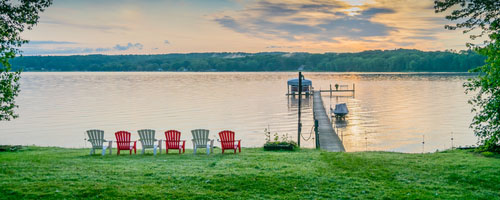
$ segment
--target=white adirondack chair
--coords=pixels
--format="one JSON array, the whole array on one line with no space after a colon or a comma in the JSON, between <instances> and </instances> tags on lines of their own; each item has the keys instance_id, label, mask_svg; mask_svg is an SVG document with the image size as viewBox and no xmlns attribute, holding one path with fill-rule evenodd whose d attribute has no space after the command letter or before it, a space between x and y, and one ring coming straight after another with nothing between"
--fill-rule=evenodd
<instances>
[{"instance_id":1,"label":"white adirondack chair","mask_svg":"<svg viewBox=\"0 0 500 200\"><path fill-rule=\"evenodd\" d=\"M157 149L158 147L161 155L161 141L163 140L159 140L155 139L155 130L147 129L141 129L143 130L138 130L139 137L140 137L139 141L141 142L142 146L142 154L144 154L146 149L149 148L153 148L154 150L154 155L156 155ZM158 144L155 144L155 141L158 141Z\"/></svg>"},{"instance_id":2,"label":"white adirondack chair","mask_svg":"<svg viewBox=\"0 0 500 200\"><path fill-rule=\"evenodd\" d=\"M192 133L193 138L192 140L193 144L194 154L196 154L198 148L206 148L207 154L208 155L211 153L213 153L213 146L214 140L212 139L211 141L209 138L209 130L203 129L196 129L191 131Z\"/></svg>"},{"instance_id":3,"label":"white adirondack chair","mask_svg":"<svg viewBox=\"0 0 500 200\"><path fill-rule=\"evenodd\" d=\"M109 148L109 154L112 154L112 141L106 141L104 138L104 132L103 130L91 129L93 130L88 130L86 131L88 135L89 138L87 139L92 145L92 147L90 151L90 155L94 154L95 153L95 149L102 149L102 155L104 156L107 148L108 150ZM105 145L105 142L108 142L108 145Z\"/></svg>"}]
</instances>

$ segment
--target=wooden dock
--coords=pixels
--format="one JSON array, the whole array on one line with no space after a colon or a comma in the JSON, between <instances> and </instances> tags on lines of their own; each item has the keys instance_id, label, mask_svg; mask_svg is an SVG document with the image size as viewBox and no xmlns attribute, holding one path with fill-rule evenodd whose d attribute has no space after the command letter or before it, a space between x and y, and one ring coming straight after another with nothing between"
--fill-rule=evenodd
<instances>
[{"instance_id":1,"label":"wooden dock","mask_svg":"<svg viewBox=\"0 0 500 200\"><path fill-rule=\"evenodd\" d=\"M348 85L340 85L336 84L336 87L337 88L333 89L331 83L330 85L330 89L328 90L315 90L315 92L317 92L322 93L320 92L330 93L330 96L338 96L337 93L350 93L350 94L353 98L355 94L355 84L352 85L352 90L351 88L350 90ZM338 86L340 86L340 89L337 87ZM347 89L342 89L342 88L346 88ZM345 95L340 95L343 96Z\"/></svg>"},{"instance_id":2,"label":"wooden dock","mask_svg":"<svg viewBox=\"0 0 500 200\"><path fill-rule=\"evenodd\" d=\"M355 92L355 90L319 90L319 92L331 92L329 93L336 92Z\"/></svg>"},{"instance_id":3,"label":"wooden dock","mask_svg":"<svg viewBox=\"0 0 500 200\"><path fill-rule=\"evenodd\" d=\"M319 138L320 148L332 152L346 152L342 142L339 137L335 132L333 128L330 120L325 109L321 96L321 91L314 91L313 96L313 107L314 117L318 122L318 126Z\"/></svg>"}]
</instances>

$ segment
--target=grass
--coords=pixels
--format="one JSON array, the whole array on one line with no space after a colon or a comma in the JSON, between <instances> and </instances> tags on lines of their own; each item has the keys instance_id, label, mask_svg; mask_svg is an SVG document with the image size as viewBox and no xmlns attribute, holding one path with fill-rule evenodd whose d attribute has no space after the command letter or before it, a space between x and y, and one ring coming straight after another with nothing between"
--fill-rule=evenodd
<instances>
[{"instance_id":1,"label":"grass","mask_svg":"<svg viewBox=\"0 0 500 200\"><path fill-rule=\"evenodd\" d=\"M88 156L88 149L72 149L45 147L28 147L16 152L0 152L0 199L40 198L57 199L72 199L76 198L101 199L117 198L122 199L263 199L427 199L500 199L500 158L496 155L487 157L464 150L457 150L426 154L409 154L380 152L332 153L310 149L304 149L292 152L267 152L259 148L243 149L241 154L220 155L220 149L210 156L202 154L194 155L188 150L182 155L171 153L167 155L124 155Z\"/></svg>"}]
</instances>

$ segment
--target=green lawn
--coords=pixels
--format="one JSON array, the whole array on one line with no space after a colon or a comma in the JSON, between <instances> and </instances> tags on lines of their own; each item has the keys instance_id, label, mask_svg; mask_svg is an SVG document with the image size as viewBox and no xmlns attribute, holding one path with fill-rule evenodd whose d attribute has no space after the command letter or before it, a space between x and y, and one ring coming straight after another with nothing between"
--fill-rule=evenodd
<instances>
[{"instance_id":1,"label":"green lawn","mask_svg":"<svg viewBox=\"0 0 500 200\"><path fill-rule=\"evenodd\" d=\"M459 150L427 154L408 154L383 152L331 153L309 149L292 152L266 152L259 148L243 149L241 154L231 154L221 155L219 148L210 156L203 154L193 155L189 149L182 156L174 153L157 155L117 155L94 156L88 156L88 149L76 149L28 147L17 152L0 152L0 199L40 198L61 199L85 198L96 199L108 198L149 199L157 198L164 199L345 199L359 198L396 199L500 199L500 158L496 157L487 157L463 150Z\"/></svg>"}]
</instances>

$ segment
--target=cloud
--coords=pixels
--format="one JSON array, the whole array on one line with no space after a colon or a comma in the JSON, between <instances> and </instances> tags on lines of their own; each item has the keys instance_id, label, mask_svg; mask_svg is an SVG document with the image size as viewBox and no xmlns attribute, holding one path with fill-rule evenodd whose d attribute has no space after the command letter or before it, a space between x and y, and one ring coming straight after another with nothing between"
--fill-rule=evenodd
<instances>
[{"instance_id":1,"label":"cloud","mask_svg":"<svg viewBox=\"0 0 500 200\"><path fill-rule=\"evenodd\" d=\"M408 37L405 37L405 39L409 39L424 40L434 40L438 39L434 36L412 36Z\"/></svg>"},{"instance_id":2,"label":"cloud","mask_svg":"<svg viewBox=\"0 0 500 200\"><path fill-rule=\"evenodd\" d=\"M272 46L268 46L264 48L271 49L275 49L290 48L294 48L297 46L282 46L270 45Z\"/></svg>"},{"instance_id":3,"label":"cloud","mask_svg":"<svg viewBox=\"0 0 500 200\"><path fill-rule=\"evenodd\" d=\"M391 9L387 8L368 8L368 9L361 11L361 13L360 17L369 19L370 18L374 17L375 15L382 14L390 14L395 13L395 11Z\"/></svg>"},{"instance_id":4,"label":"cloud","mask_svg":"<svg viewBox=\"0 0 500 200\"><path fill-rule=\"evenodd\" d=\"M141 50L143 49L143 45L141 43L137 43L133 44L129 42L126 46L122 46L119 44L115 45L113 48L113 49L121 51L123 51L131 49L137 49Z\"/></svg>"},{"instance_id":5,"label":"cloud","mask_svg":"<svg viewBox=\"0 0 500 200\"><path fill-rule=\"evenodd\" d=\"M129 28L124 26L111 24L98 24L86 23L88 24L83 23L79 23L71 22L59 19L53 19L41 18L43 19L40 21L40 25L41 24L60 25L66 27L71 27L83 29L93 29L107 32L110 31L116 30L125 31L129 30Z\"/></svg>"},{"instance_id":6,"label":"cloud","mask_svg":"<svg viewBox=\"0 0 500 200\"><path fill-rule=\"evenodd\" d=\"M413 42L394 42L400 46L411 46L416 44Z\"/></svg>"},{"instance_id":7,"label":"cloud","mask_svg":"<svg viewBox=\"0 0 500 200\"><path fill-rule=\"evenodd\" d=\"M28 45L57 45L74 44L79 44L75 42L63 41L49 41L51 40L46 41L42 41L32 40L34 41L29 41Z\"/></svg>"},{"instance_id":8,"label":"cloud","mask_svg":"<svg viewBox=\"0 0 500 200\"><path fill-rule=\"evenodd\" d=\"M170 44L171 43L167 40L164 40L165 45L166 44Z\"/></svg>"},{"instance_id":9,"label":"cloud","mask_svg":"<svg viewBox=\"0 0 500 200\"><path fill-rule=\"evenodd\" d=\"M66 44L77 44L79 43L63 42L38 42L41 44L50 44L58 46L53 46L49 48L41 47L37 45L26 45L21 48L23 55L53 55L60 54L58 55L65 54L65 55L72 54L80 54L103 53L107 53L115 51L125 51L134 49L141 50L145 47L140 43L129 43L123 46L118 44L112 47L108 47L88 48L84 47L64 46L59 46Z\"/></svg>"},{"instance_id":10,"label":"cloud","mask_svg":"<svg viewBox=\"0 0 500 200\"><path fill-rule=\"evenodd\" d=\"M242 10L230 13L220 13L220 15L215 16L213 20L223 27L227 28L234 31L255 37L267 39L272 39L279 38L291 41L307 40L308 41L318 41L337 42L332 38L341 37L359 41L362 37L387 36L396 29L388 25L371 20L378 15L395 13L395 11L389 8L378 8L376 7L358 11L353 11L351 7L343 2L337 1L322 1L316 0L304 1L293 3L277 3L267 0L248 5Z\"/></svg>"},{"instance_id":11,"label":"cloud","mask_svg":"<svg viewBox=\"0 0 500 200\"><path fill-rule=\"evenodd\" d=\"M66 54L84 54L95 53L106 52L112 50L109 48L91 48L71 47L67 47L50 49L46 48L33 48L27 47L29 48L22 48L20 49L24 52L21 54L26 55L45 55Z\"/></svg>"}]
</instances>

